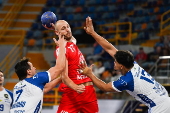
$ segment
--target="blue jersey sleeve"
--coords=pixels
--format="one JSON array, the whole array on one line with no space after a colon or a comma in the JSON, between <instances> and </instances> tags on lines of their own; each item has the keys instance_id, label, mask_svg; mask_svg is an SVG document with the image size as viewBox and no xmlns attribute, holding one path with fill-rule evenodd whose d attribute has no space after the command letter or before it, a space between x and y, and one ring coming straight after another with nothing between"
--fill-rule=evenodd
<instances>
[{"instance_id":1,"label":"blue jersey sleeve","mask_svg":"<svg viewBox=\"0 0 170 113\"><path fill-rule=\"evenodd\" d=\"M45 84L51 81L51 78L49 72L39 72L37 73L33 76L33 77L25 79L26 81L42 89L44 88Z\"/></svg>"},{"instance_id":2,"label":"blue jersey sleeve","mask_svg":"<svg viewBox=\"0 0 170 113\"><path fill-rule=\"evenodd\" d=\"M134 91L134 82L133 77L131 72L130 71L125 75L120 77L117 81L113 81L112 85L115 90L119 92L124 91L122 90L127 90Z\"/></svg>"}]
</instances>

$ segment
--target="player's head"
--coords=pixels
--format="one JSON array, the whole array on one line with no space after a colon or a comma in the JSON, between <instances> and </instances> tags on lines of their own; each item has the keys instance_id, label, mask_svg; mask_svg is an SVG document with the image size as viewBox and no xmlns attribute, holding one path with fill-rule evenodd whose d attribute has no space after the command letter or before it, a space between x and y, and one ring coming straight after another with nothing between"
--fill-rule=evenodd
<instances>
[{"instance_id":1,"label":"player's head","mask_svg":"<svg viewBox=\"0 0 170 113\"><path fill-rule=\"evenodd\" d=\"M134 59L133 55L130 51L126 51L120 50L119 51L118 50L114 56L115 61L114 65L115 63L114 68L116 70L122 70L124 68L129 69L133 67L134 65Z\"/></svg>"},{"instance_id":2,"label":"player's head","mask_svg":"<svg viewBox=\"0 0 170 113\"><path fill-rule=\"evenodd\" d=\"M71 29L69 24L67 24L69 23L64 20L58 20L55 24L55 32L57 36L60 32L62 36L63 34L65 37L65 39L69 41L71 39L72 35Z\"/></svg>"},{"instance_id":3,"label":"player's head","mask_svg":"<svg viewBox=\"0 0 170 113\"><path fill-rule=\"evenodd\" d=\"M24 57L24 58L19 61L15 66L15 71L20 81L21 80L22 80L28 77L31 77L35 75L36 73L36 68L34 67L33 66L31 62L29 62L29 59Z\"/></svg>"},{"instance_id":4,"label":"player's head","mask_svg":"<svg viewBox=\"0 0 170 113\"><path fill-rule=\"evenodd\" d=\"M4 82L4 75L2 70L0 70L0 86L2 86Z\"/></svg>"}]
</instances>

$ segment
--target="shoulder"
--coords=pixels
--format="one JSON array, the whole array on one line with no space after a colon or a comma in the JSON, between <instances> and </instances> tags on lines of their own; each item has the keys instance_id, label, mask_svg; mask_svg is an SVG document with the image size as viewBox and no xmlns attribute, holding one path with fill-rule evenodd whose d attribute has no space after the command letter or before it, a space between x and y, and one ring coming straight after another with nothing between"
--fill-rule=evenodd
<instances>
[{"instance_id":1,"label":"shoulder","mask_svg":"<svg viewBox=\"0 0 170 113\"><path fill-rule=\"evenodd\" d=\"M5 89L9 94L13 94L10 90L6 89Z\"/></svg>"},{"instance_id":2,"label":"shoulder","mask_svg":"<svg viewBox=\"0 0 170 113\"><path fill-rule=\"evenodd\" d=\"M135 91L134 90L134 79L132 74L130 70L129 72L125 74L125 75L120 77L118 80L113 82L113 87L115 87L115 89L119 92L125 90Z\"/></svg>"},{"instance_id":3,"label":"shoulder","mask_svg":"<svg viewBox=\"0 0 170 113\"><path fill-rule=\"evenodd\" d=\"M7 93L12 97L10 98L13 98L13 94L10 90L6 89L5 89Z\"/></svg>"},{"instance_id":4,"label":"shoulder","mask_svg":"<svg viewBox=\"0 0 170 113\"><path fill-rule=\"evenodd\" d=\"M45 72L40 72L36 73L33 77L30 78L26 78L25 81L29 82L33 82L33 81L37 82L41 82L44 81L44 80L49 78L49 72L47 71L43 71Z\"/></svg>"},{"instance_id":5,"label":"shoulder","mask_svg":"<svg viewBox=\"0 0 170 113\"><path fill-rule=\"evenodd\" d=\"M122 79L127 82L129 82L133 81L133 75L131 71L128 71L125 75L120 77Z\"/></svg>"}]
</instances>

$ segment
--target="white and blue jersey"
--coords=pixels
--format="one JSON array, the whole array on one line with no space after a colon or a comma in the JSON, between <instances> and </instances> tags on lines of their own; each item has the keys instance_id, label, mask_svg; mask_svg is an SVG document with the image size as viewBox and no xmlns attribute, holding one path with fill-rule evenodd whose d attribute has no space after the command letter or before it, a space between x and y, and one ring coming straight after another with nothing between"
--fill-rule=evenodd
<instances>
[{"instance_id":1,"label":"white and blue jersey","mask_svg":"<svg viewBox=\"0 0 170 113\"><path fill-rule=\"evenodd\" d=\"M154 80L151 75L150 75L142 68L135 62L133 68L129 71L123 76L120 77L117 81L113 81L112 83L112 87L117 91L120 92L124 90L125 90L137 100L143 103L147 106L149 107L149 113L170 113L170 98L166 89L160 84Z\"/></svg>"},{"instance_id":2,"label":"white and blue jersey","mask_svg":"<svg viewBox=\"0 0 170 113\"><path fill-rule=\"evenodd\" d=\"M42 108L43 98L43 91L45 84L51 81L51 77L49 72L40 72L38 73L32 77L31 78L27 78L19 82L14 86L13 94L14 99L12 107L10 111L10 113L40 113Z\"/></svg>"},{"instance_id":3,"label":"white and blue jersey","mask_svg":"<svg viewBox=\"0 0 170 113\"><path fill-rule=\"evenodd\" d=\"M4 88L1 92L0 90L0 113L9 113L10 111L10 109L12 105L13 100L13 96L12 92Z\"/></svg>"}]
</instances>

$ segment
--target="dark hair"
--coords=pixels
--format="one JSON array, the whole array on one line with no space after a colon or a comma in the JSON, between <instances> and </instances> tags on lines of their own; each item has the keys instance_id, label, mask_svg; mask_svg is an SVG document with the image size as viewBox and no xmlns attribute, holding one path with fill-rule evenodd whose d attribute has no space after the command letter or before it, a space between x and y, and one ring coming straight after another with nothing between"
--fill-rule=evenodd
<instances>
[{"instance_id":1,"label":"dark hair","mask_svg":"<svg viewBox=\"0 0 170 113\"><path fill-rule=\"evenodd\" d=\"M15 71L20 81L21 80L22 80L26 78L27 74L27 70L32 68L30 67L29 63L28 65L29 59L24 57L24 58L19 61L15 66Z\"/></svg>"},{"instance_id":2,"label":"dark hair","mask_svg":"<svg viewBox=\"0 0 170 113\"><path fill-rule=\"evenodd\" d=\"M118 50L114 56L115 58L118 63L123 65L124 66L129 69L130 68L134 66L134 58L133 54L129 51L126 51L120 50L119 51Z\"/></svg>"},{"instance_id":3,"label":"dark hair","mask_svg":"<svg viewBox=\"0 0 170 113\"><path fill-rule=\"evenodd\" d=\"M4 71L0 70L1 73L4 73L2 72Z\"/></svg>"}]
</instances>

